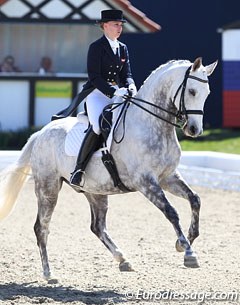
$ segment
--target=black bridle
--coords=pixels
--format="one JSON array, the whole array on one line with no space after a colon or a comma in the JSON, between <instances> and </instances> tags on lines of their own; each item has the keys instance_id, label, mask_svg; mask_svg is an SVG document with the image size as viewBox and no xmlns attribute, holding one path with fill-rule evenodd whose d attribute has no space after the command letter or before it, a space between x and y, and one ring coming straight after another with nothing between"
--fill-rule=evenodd
<instances>
[{"instance_id":1,"label":"black bridle","mask_svg":"<svg viewBox=\"0 0 240 305\"><path fill-rule=\"evenodd\" d=\"M183 82L181 83L176 92L173 99L173 104L175 104L177 96L181 89L180 101L179 104L179 109L176 115L175 116L178 120L182 121L182 117L185 117L185 120L187 120L189 114L204 115L204 114L203 110L187 110L185 106L185 99L184 101L186 87L187 81L190 78L204 83L208 83L208 80L206 80L199 78L195 76L190 75L190 71L192 67L191 65L186 71L185 74Z\"/></svg>"},{"instance_id":2,"label":"black bridle","mask_svg":"<svg viewBox=\"0 0 240 305\"><path fill-rule=\"evenodd\" d=\"M204 115L203 110L187 110L185 106L185 93L187 81L190 78L199 81L203 83L208 83L208 80L202 79L192 75L190 73L192 66L190 66L186 71L182 82L179 86L175 94L172 102L175 106L176 99L180 91L181 91L179 104L179 108L177 112L173 112L166 109L160 106L154 104L148 101L138 98L126 95L122 98L125 100L121 103L116 103L110 104L105 107L103 111L103 115L102 120L107 121L104 115L104 111L112 111L122 105L123 107L114 127L113 133L115 134L115 130L122 116L123 118L123 126L125 126L125 119L128 107L131 103L138 107L150 114L178 128L183 128L188 118L188 114ZM146 108L137 102L140 102L144 104L149 105L164 112L169 114L176 119L177 119L177 123L162 117ZM120 140L117 141L114 136L114 142L119 143L123 140L125 133L125 129L124 127L123 135Z\"/></svg>"}]
</instances>

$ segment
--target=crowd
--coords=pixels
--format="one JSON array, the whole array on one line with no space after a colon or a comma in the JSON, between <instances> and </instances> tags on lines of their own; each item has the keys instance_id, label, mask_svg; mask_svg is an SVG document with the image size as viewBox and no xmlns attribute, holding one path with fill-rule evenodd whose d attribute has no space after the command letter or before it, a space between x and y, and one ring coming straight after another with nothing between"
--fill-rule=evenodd
<instances>
[{"instance_id":1,"label":"crowd","mask_svg":"<svg viewBox=\"0 0 240 305\"><path fill-rule=\"evenodd\" d=\"M1 64L0 65L0 72L5 73L18 72L22 72L22 71L15 63L15 58L11 55L7 55L3 60ZM47 74L49 73L53 73L52 66L52 61L50 57L46 56L45 56L41 58L39 66L36 71L38 73L41 75Z\"/></svg>"},{"instance_id":2,"label":"crowd","mask_svg":"<svg viewBox=\"0 0 240 305\"><path fill-rule=\"evenodd\" d=\"M9 55L5 57L0 67L0 71L3 72L21 72L21 70L16 66L15 65L15 60L13 56Z\"/></svg>"}]
</instances>

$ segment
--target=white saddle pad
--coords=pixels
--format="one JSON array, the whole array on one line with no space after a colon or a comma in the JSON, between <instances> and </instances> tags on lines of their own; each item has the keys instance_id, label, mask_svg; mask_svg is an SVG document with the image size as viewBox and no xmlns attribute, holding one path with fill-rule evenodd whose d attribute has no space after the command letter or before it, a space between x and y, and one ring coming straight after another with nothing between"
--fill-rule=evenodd
<instances>
[{"instance_id":1,"label":"white saddle pad","mask_svg":"<svg viewBox=\"0 0 240 305\"><path fill-rule=\"evenodd\" d=\"M78 122L71 128L70 128L67 134L65 141L65 153L69 156L77 156L82 142L85 134L84 132L87 128L87 125Z\"/></svg>"},{"instance_id":2,"label":"white saddle pad","mask_svg":"<svg viewBox=\"0 0 240 305\"><path fill-rule=\"evenodd\" d=\"M84 131L86 131L89 125L89 122L87 116L83 114L79 113L77 117L78 119L77 123L69 127L66 137L65 142L65 153L69 156L78 156L81 144L85 135ZM112 132L111 132L108 138L107 143L107 147L110 152L110 150L112 139ZM99 153L103 150L101 149L95 153Z\"/></svg>"},{"instance_id":3,"label":"white saddle pad","mask_svg":"<svg viewBox=\"0 0 240 305\"><path fill-rule=\"evenodd\" d=\"M85 135L84 131L88 128L89 124L88 117L84 114L80 112L77 116L78 122L73 125L69 127L65 141L65 153L69 156L76 156L78 155L81 144ZM107 150L110 152L113 136L113 131L115 123L117 120L118 115L121 111L122 106L113 111L113 117L112 128L107 140ZM115 102L121 102L123 98L119 97L115 97ZM101 150L106 150L106 148L103 148L98 150L95 154L97 153L101 154Z\"/></svg>"}]
</instances>

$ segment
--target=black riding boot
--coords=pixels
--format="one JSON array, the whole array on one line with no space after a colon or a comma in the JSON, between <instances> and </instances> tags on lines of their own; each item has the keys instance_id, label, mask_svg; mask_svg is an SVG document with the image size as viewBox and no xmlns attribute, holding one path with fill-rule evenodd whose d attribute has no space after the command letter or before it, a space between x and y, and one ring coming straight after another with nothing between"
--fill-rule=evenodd
<instances>
[{"instance_id":1,"label":"black riding boot","mask_svg":"<svg viewBox=\"0 0 240 305\"><path fill-rule=\"evenodd\" d=\"M77 159L77 163L75 169L73 173L71 173L70 184L75 186L79 186L82 178L82 176L86 167L88 162L93 154L98 145L100 136L95 133L92 129L91 125L86 134L80 149L79 154Z\"/></svg>"}]
</instances>

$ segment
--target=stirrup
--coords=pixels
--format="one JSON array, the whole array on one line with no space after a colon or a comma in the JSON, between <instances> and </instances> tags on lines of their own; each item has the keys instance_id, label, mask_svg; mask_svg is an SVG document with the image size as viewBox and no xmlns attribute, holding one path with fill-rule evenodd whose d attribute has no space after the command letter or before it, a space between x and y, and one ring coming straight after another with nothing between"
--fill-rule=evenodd
<instances>
[{"instance_id":1,"label":"stirrup","mask_svg":"<svg viewBox=\"0 0 240 305\"><path fill-rule=\"evenodd\" d=\"M71 173L70 181L70 185L72 186L79 187L83 187L85 182L85 179L83 179L83 175L84 177L85 175L85 171L84 171L80 169L78 170L77 170ZM78 174L82 175L79 177L81 178L77 180L77 179L76 175ZM73 180L75 179L76 181ZM81 181L83 180L83 182ZM82 185L81 183L82 182Z\"/></svg>"}]
</instances>

